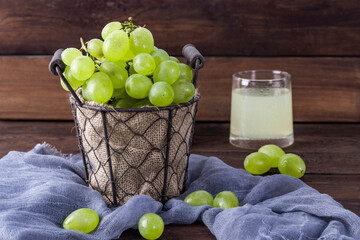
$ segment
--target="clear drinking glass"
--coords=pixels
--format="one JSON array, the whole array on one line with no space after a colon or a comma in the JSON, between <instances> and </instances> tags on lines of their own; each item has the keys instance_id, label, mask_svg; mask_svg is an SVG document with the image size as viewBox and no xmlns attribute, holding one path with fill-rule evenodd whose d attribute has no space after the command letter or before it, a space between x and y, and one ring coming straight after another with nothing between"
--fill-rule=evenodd
<instances>
[{"instance_id":1,"label":"clear drinking glass","mask_svg":"<svg viewBox=\"0 0 360 240\"><path fill-rule=\"evenodd\" d=\"M230 134L230 143L237 147L251 149L256 149L267 144L274 144L280 147L286 147L290 145L294 142L293 127L292 100L291 81L291 77L289 73L281 71L269 70L251 70L249 71L244 71L233 74Z\"/></svg>"}]
</instances>

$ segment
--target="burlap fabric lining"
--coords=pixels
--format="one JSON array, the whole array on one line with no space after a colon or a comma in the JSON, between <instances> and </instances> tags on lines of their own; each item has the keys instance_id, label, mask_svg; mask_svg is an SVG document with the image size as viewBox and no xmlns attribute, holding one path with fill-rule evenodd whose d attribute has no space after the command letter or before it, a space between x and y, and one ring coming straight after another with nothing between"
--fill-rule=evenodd
<instances>
[{"instance_id":1,"label":"burlap fabric lining","mask_svg":"<svg viewBox=\"0 0 360 240\"><path fill-rule=\"evenodd\" d=\"M169 109L143 112L105 112L106 124L116 196L118 205L125 204L133 195L142 194L150 196L156 200L161 201L164 182L165 165L167 142L167 134L169 123ZM107 204L114 204L106 145L101 111L76 106L72 96L70 100L72 104L74 117L77 122L78 134L86 156L89 161L89 186L101 193ZM178 196L182 190L186 172L197 105L197 101L192 104L174 109L172 115L170 143L165 199ZM87 105L110 108L94 102L86 102ZM84 102L80 88L77 92L81 101Z\"/></svg>"}]
</instances>

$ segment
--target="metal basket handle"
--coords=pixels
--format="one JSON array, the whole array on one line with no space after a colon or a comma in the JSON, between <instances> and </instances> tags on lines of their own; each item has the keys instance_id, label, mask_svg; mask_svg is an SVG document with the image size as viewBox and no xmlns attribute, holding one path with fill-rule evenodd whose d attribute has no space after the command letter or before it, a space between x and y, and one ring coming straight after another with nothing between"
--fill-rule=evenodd
<instances>
[{"instance_id":1,"label":"metal basket handle","mask_svg":"<svg viewBox=\"0 0 360 240\"><path fill-rule=\"evenodd\" d=\"M187 44L183 47L182 52L183 56L186 58L187 62L187 63L191 68L195 69L195 72L192 80L195 87L196 88L198 72L204 65L205 64L205 60L201 53L199 52L193 44Z\"/></svg>"},{"instance_id":2,"label":"metal basket handle","mask_svg":"<svg viewBox=\"0 0 360 240\"><path fill-rule=\"evenodd\" d=\"M61 80L66 86L76 101L79 106L82 106L83 104L63 74L64 70L65 72L65 67L66 67L61 58L61 55L64 50L65 49L58 49L54 54L49 64L49 70L53 75L58 76L59 76ZM205 61L204 58L194 45L190 44L188 44L183 47L182 52L187 61L187 64L195 70L195 72L193 76L193 80L192 80L195 87L196 87L198 72L204 65Z\"/></svg>"},{"instance_id":3,"label":"metal basket handle","mask_svg":"<svg viewBox=\"0 0 360 240\"><path fill-rule=\"evenodd\" d=\"M58 49L54 54L49 64L49 70L52 74L56 76L60 76L61 81L64 83L80 107L81 106L84 105L83 104L79 98L63 74L63 73L65 70L65 65L62 60L61 57L61 55L64 50L65 49Z\"/></svg>"}]
</instances>

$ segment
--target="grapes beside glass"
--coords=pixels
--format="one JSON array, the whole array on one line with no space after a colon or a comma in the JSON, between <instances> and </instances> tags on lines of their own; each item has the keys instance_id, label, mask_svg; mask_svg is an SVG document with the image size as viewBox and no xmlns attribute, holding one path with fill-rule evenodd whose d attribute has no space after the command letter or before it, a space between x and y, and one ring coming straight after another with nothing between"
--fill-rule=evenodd
<instances>
[{"instance_id":1,"label":"grapes beside glass","mask_svg":"<svg viewBox=\"0 0 360 240\"><path fill-rule=\"evenodd\" d=\"M250 154L245 158L244 162L244 166L247 171L252 174L258 175L263 174L267 172L272 168L278 168L280 173L292 176L297 178L301 178L305 174L306 168L305 164L301 157L295 154L291 153L285 154L285 152L279 147L276 145L270 144L261 147L258 151Z\"/></svg>"},{"instance_id":2,"label":"grapes beside glass","mask_svg":"<svg viewBox=\"0 0 360 240\"><path fill-rule=\"evenodd\" d=\"M154 40L152 34L148 29L134 25L131 18L123 23L117 22L110 22L102 30L101 35L104 41L97 39L92 39L84 44L81 38L82 46L80 50L75 48L68 48L63 51L61 57L66 66L64 75L71 87L75 90L82 86L81 93L86 101L94 101L98 103L105 103L117 108L137 108L149 106L164 107L174 104L180 104L190 101L193 97L195 93L195 88L191 81L193 77L192 69L187 65L179 62L177 58L170 56L165 50L154 47ZM68 91L66 85L61 81L63 88Z\"/></svg>"},{"instance_id":3,"label":"grapes beside glass","mask_svg":"<svg viewBox=\"0 0 360 240\"><path fill-rule=\"evenodd\" d=\"M252 174L258 175L266 173L272 168L279 168L280 173L292 176L297 178L301 178L305 174L306 168L305 164L301 157L295 154L291 153L286 154L281 148L273 144L263 145L257 152L249 154L244 161L244 166L247 171ZM194 206L198 206L207 205L224 209L234 208L239 206L239 202L234 192L229 191L225 191L218 193L214 200L211 194L203 190L199 190L191 193L184 199L184 202Z\"/></svg>"}]
</instances>

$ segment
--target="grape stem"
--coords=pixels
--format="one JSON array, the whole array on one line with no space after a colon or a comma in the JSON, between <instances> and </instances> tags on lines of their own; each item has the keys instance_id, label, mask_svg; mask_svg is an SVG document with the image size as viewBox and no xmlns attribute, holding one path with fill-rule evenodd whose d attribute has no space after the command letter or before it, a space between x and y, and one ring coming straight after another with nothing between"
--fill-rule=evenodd
<instances>
[{"instance_id":1,"label":"grape stem","mask_svg":"<svg viewBox=\"0 0 360 240\"><path fill-rule=\"evenodd\" d=\"M86 51L85 52L87 57L89 55L88 52L86 45L84 42L82 37L80 38L81 46L80 50Z\"/></svg>"},{"instance_id":2,"label":"grape stem","mask_svg":"<svg viewBox=\"0 0 360 240\"><path fill-rule=\"evenodd\" d=\"M80 39L81 45L81 46L80 50L82 50L87 54L85 55L89 57L94 61L96 70L98 70L102 61L102 59L98 59L90 55L88 51L87 46L86 46L88 42L84 43L82 36Z\"/></svg>"},{"instance_id":3,"label":"grape stem","mask_svg":"<svg viewBox=\"0 0 360 240\"><path fill-rule=\"evenodd\" d=\"M126 21L123 23L121 23L123 29L130 37L130 33L135 30L135 29L139 27L139 26L133 24L132 19L132 17L130 17L129 16L128 21Z\"/></svg>"}]
</instances>

